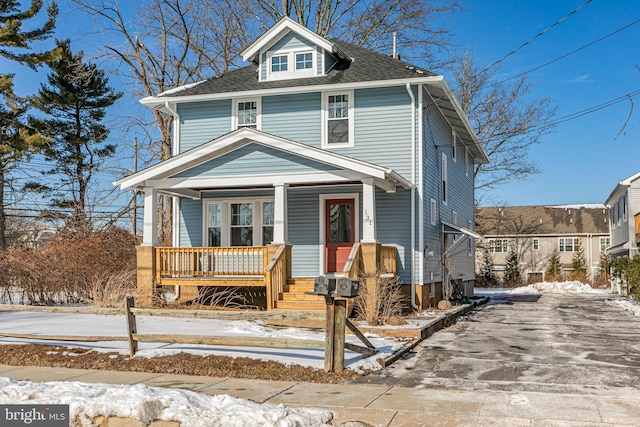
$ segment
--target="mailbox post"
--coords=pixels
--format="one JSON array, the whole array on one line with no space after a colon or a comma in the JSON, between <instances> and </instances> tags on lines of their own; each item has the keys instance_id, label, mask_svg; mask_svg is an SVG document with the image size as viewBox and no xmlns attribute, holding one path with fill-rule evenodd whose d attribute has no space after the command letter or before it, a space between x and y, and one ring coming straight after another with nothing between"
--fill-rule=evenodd
<instances>
[{"instance_id":1,"label":"mailbox post","mask_svg":"<svg viewBox=\"0 0 640 427\"><path fill-rule=\"evenodd\" d=\"M359 289L359 281L346 278L328 278L324 276L319 276L314 281L314 294L324 296L326 305L326 325L324 370L328 372L341 372L344 368L345 332L347 324L346 314L347 300L356 297Z\"/></svg>"}]
</instances>

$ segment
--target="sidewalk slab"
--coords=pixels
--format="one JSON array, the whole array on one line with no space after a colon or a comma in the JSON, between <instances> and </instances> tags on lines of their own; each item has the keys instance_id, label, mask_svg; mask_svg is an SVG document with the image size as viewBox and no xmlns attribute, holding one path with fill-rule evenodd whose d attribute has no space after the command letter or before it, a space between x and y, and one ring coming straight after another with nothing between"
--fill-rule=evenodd
<instances>
[{"instance_id":1,"label":"sidewalk slab","mask_svg":"<svg viewBox=\"0 0 640 427\"><path fill-rule=\"evenodd\" d=\"M127 385L132 385L140 383L144 383L160 376L164 374L138 372L122 371L112 371L107 370L103 371L92 371L81 376L74 378L73 381L92 383L120 384Z\"/></svg>"},{"instance_id":2,"label":"sidewalk slab","mask_svg":"<svg viewBox=\"0 0 640 427\"><path fill-rule=\"evenodd\" d=\"M165 374L143 381L146 386L156 387L173 388L194 391L199 391L202 389L224 381L225 381L225 378L217 377L210 377L186 375Z\"/></svg>"},{"instance_id":3,"label":"sidewalk slab","mask_svg":"<svg viewBox=\"0 0 640 427\"><path fill-rule=\"evenodd\" d=\"M228 378L223 381L216 383L197 391L209 395L229 394L234 397L252 401L258 403L264 403L268 401L271 403L270 399L285 392L295 385L295 382L281 381L272 381L235 378Z\"/></svg>"},{"instance_id":4,"label":"sidewalk slab","mask_svg":"<svg viewBox=\"0 0 640 427\"><path fill-rule=\"evenodd\" d=\"M609 423L615 425L636 425L640 424L640 399L636 396L630 396L629 399L613 398L598 398L596 402L603 423Z\"/></svg>"},{"instance_id":5,"label":"sidewalk slab","mask_svg":"<svg viewBox=\"0 0 640 427\"><path fill-rule=\"evenodd\" d=\"M475 392L444 390L423 389L394 387L376 399L367 407L374 409L395 409L400 411L423 412L427 412L436 415L459 416L474 417L479 416L486 394L483 392Z\"/></svg>"},{"instance_id":6,"label":"sidewalk slab","mask_svg":"<svg viewBox=\"0 0 640 427\"><path fill-rule=\"evenodd\" d=\"M331 424L338 427L342 426L359 427L389 427L396 415L398 411L390 410L379 410L359 408L334 407L332 406L324 407L320 406L314 406L314 408L325 409L333 412L334 416ZM299 407L311 407L308 403ZM291 408L299 405L290 405Z\"/></svg>"},{"instance_id":7,"label":"sidewalk slab","mask_svg":"<svg viewBox=\"0 0 640 427\"><path fill-rule=\"evenodd\" d=\"M92 373L98 372L99 371L81 369L61 368L39 367L18 367L15 369L2 372L2 376L10 379L16 381L47 382L56 381L80 381L76 378ZM113 377L111 380L114 381Z\"/></svg>"},{"instance_id":8,"label":"sidewalk slab","mask_svg":"<svg viewBox=\"0 0 640 427\"><path fill-rule=\"evenodd\" d=\"M345 384L327 384L305 383L296 383L289 389L269 400L269 403L282 403L286 405L317 406L364 408L379 396L389 390L390 386L376 386L368 385L364 386ZM394 408L374 408L377 409L396 409Z\"/></svg>"}]
</instances>

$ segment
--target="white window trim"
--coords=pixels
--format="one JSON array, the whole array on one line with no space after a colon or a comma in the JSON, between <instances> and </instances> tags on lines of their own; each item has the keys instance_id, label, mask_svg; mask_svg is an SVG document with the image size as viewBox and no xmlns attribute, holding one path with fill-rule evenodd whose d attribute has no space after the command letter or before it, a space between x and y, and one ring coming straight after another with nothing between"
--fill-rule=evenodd
<instances>
[{"instance_id":1,"label":"white window trim","mask_svg":"<svg viewBox=\"0 0 640 427\"><path fill-rule=\"evenodd\" d=\"M627 200L626 195L623 195L621 201L622 199L623 217L623 222L627 223L628 219L627 204Z\"/></svg>"},{"instance_id":2,"label":"white window trim","mask_svg":"<svg viewBox=\"0 0 640 427\"><path fill-rule=\"evenodd\" d=\"M354 239L356 243L360 241L360 232L359 193L336 193L334 194L320 194L319 197L319 254L319 275L323 275L326 273L325 268L325 252L326 216L325 205L327 200L334 199L354 199Z\"/></svg>"},{"instance_id":3,"label":"white window trim","mask_svg":"<svg viewBox=\"0 0 640 427\"><path fill-rule=\"evenodd\" d=\"M558 252L561 253L575 252L576 244L579 238L575 237L566 237L562 238L558 238ZM572 250L570 251L566 250L567 244L567 240L568 240L571 239L572 241ZM561 250L560 241L563 240L563 245L564 250Z\"/></svg>"},{"instance_id":4,"label":"white window trim","mask_svg":"<svg viewBox=\"0 0 640 427\"><path fill-rule=\"evenodd\" d=\"M440 184L442 187L442 192L441 197L443 205L447 205L448 201L448 165L446 153L442 153L441 183Z\"/></svg>"},{"instance_id":5,"label":"white window trim","mask_svg":"<svg viewBox=\"0 0 640 427\"><path fill-rule=\"evenodd\" d=\"M254 238L253 247L271 244L271 242L261 242L261 244L256 244L256 237L262 239L263 218L262 205L265 202L274 202L274 197L270 196L254 198L241 197L235 198L207 198L203 199L202 243L205 248L208 244L208 204L221 204L221 247L229 247L231 238L231 226L230 215L231 204L236 203L253 203L253 234Z\"/></svg>"},{"instance_id":6,"label":"white window trim","mask_svg":"<svg viewBox=\"0 0 640 427\"><path fill-rule=\"evenodd\" d=\"M232 105L232 130L238 129L238 107L239 103L255 101L256 103L257 114L256 121L256 129L261 131L261 120L262 116L261 111L261 97L254 97L250 98L242 98L234 99ZM244 125L240 127L245 127Z\"/></svg>"},{"instance_id":7,"label":"white window trim","mask_svg":"<svg viewBox=\"0 0 640 427\"><path fill-rule=\"evenodd\" d=\"M347 148L354 147L354 90L346 90L344 91L339 91L323 92L322 97L322 126L321 124L322 135L321 148ZM343 95L348 95L348 121L349 143L336 143L328 144L328 128L327 124L328 120L328 96Z\"/></svg>"},{"instance_id":8,"label":"white window trim","mask_svg":"<svg viewBox=\"0 0 640 427\"><path fill-rule=\"evenodd\" d=\"M431 198L430 201L430 221L431 225L435 226L437 223L437 203L435 199Z\"/></svg>"},{"instance_id":9,"label":"white window trim","mask_svg":"<svg viewBox=\"0 0 640 427\"><path fill-rule=\"evenodd\" d=\"M266 80L275 80L290 79L312 77L317 75L317 49L310 47L300 47L302 48L272 51L268 51L266 57ZM312 66L310 69L296 70L296 66L295 55L299 53L312 53ZM275 56L287 56L287 63L288 67L287 71L272 72L271 59Z\"/></svg>"},{"instance_id":10,"label":"white window trim","mask_svg":"<svg viewBox=\"0 0 640 427\"><path fill-rule=\"evenodd\" d=\"M532 250L540 250L540 239L538 238L532 238ZM537 249L536 247L537 245Z\"/></svg>"}]
</instances>

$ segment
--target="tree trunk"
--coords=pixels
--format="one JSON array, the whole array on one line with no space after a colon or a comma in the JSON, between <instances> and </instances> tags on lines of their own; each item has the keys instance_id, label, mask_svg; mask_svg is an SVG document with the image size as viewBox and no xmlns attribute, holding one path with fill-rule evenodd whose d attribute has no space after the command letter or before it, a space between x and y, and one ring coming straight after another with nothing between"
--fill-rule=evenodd
<instances>
[{"instance_id":1,"label":"tree trunk","mask_svg":"<svg viewBox=\"0 0 640 427\"><path fill-rule=\"evenodd\" d=\"M5 176L5 172L4 168L0 167L0 250L6 250L6 240L5 236L6 230L6 218L5 211L4 194Z\"/></svg>"}]
</instances>

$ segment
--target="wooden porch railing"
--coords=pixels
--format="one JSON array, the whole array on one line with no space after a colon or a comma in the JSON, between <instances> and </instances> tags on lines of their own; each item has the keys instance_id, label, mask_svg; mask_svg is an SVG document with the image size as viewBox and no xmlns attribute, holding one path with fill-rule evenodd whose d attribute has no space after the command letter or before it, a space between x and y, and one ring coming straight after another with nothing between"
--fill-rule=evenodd
<instances>
[{"instance_id":1,"label":"wooden porch railing","mask_svg":"<svg viewBox=\"0 0 640 427\"><path fill-rule=\"evenodd\" d=\"M396 246L387 246L381 245L377 262L377 275L391 275L395 276L397 272L396 255ZM362 251L360 243L355 243L352 248L344 268L343 271L344 276L353 279L357 279L360 274L362 269L363 257Z\"/></svg>"},{"instance_id":2,"label":"wooden porch railing","mask_svg":"<svg viewBox=\"0 0 640 427\"><path fill-rule=\"evenodd\" d=\"M640 213L634 215L634 220L635 228L634 226L635 232L635 239L636 243L640 242Z\"/></svg>"},{"instance_id":3,"label":"wooden porch railing","mask_svg":"<svg viewBox=\"0 0 640 427\"><path fill-rule=\"evenodd\" d=\"M275 308L279 295L284 292L284 287L287 282L287 270L286 249L286 245L281 245L278 249L265 269L265 279L267 303L267 309L270 310Z\"/></svg>"},{"instance_id":4,"label":"wooden porch railing","mask_svg":"<svg viewBox=\"0 0 640 427\"><path fill-rule=\"evenodd\" d=\"M239 276L264 275L264 266L267 256L266 247L184 247L180 248L168 247L157 247L155 256L156 264L156 282L160 284L163 277L189 276L194 277L217 276Z\"/></svg>"},{"instance_id":5,"label":"wooden porch railing","mask_svg":"<svg viewBox=\"0 0 640 427\"><path fill-rule=\"evenodd\" d=\"M382 274L391 274L395 276L397 272L396 255L396 247L392 246L381 246L380 251L380 257L379 272Z\"/></svg>"}]
</instances>

